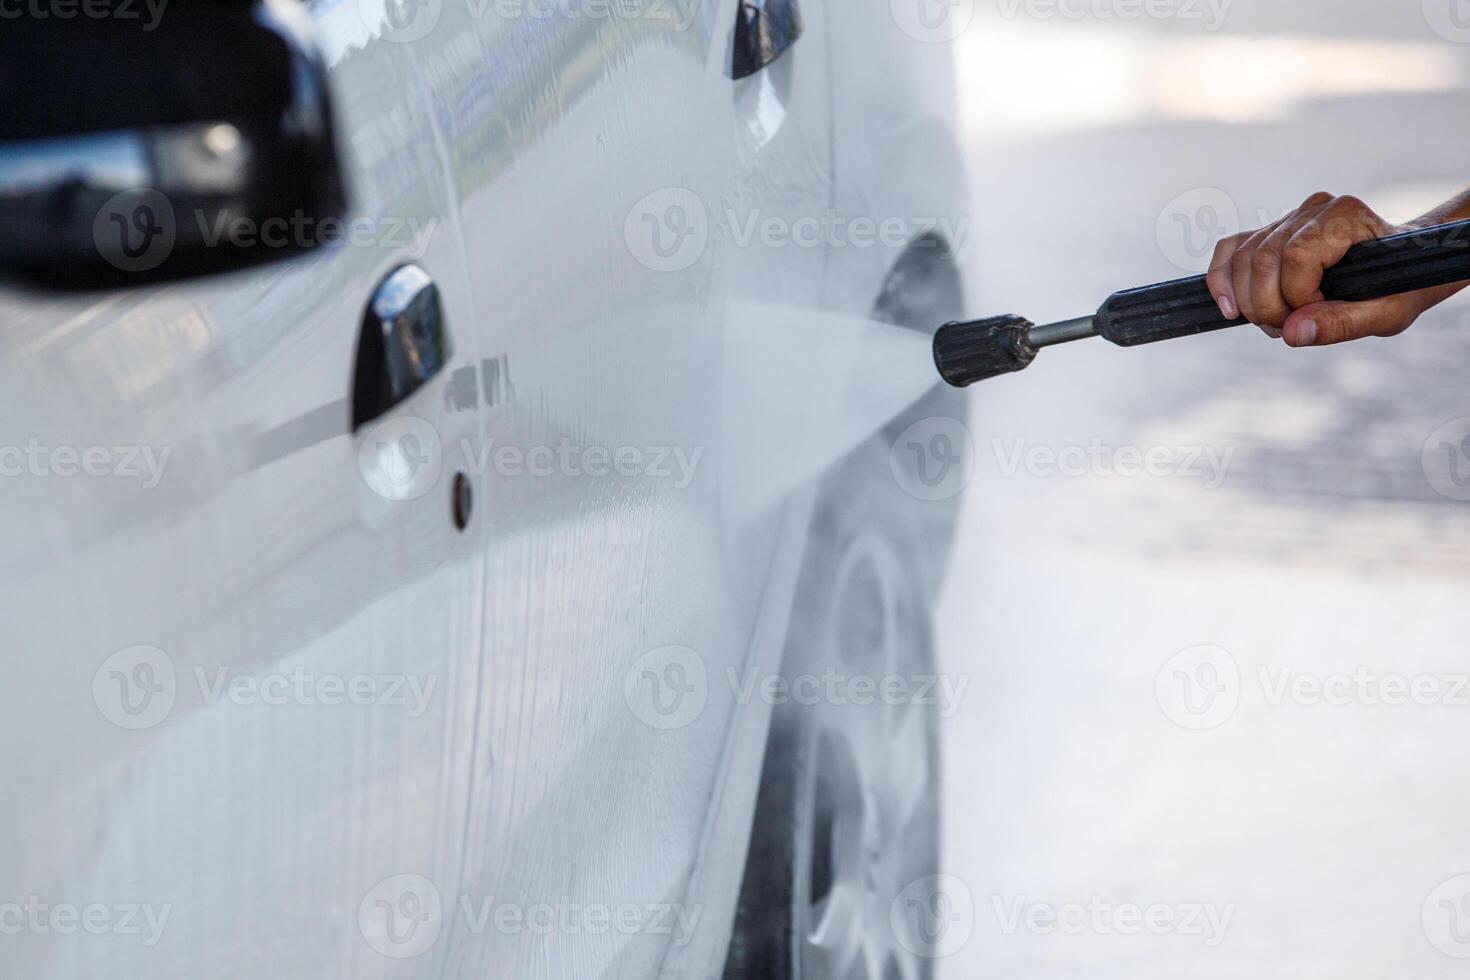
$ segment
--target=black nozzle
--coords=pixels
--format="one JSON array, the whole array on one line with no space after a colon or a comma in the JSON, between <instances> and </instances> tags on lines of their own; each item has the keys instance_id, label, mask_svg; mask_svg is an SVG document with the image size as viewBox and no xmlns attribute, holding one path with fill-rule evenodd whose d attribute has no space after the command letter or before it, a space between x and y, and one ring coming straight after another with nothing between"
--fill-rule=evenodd
<instances>
[{"instance_id":1,"label":"black nozzle","mask_svg":"<svg viewBox=\"0 0 1470 980\"><path fill-rule=\"evenodd\" d=\"M1039 351L1028 342L1028 332L1034 325L1020 316L1002 316L977 321L947 323L934 336L933 349L935 364L944 380L954 387L964 387L979 381L1024 370L1033 362Z\"/></svg>"}]
</instances>

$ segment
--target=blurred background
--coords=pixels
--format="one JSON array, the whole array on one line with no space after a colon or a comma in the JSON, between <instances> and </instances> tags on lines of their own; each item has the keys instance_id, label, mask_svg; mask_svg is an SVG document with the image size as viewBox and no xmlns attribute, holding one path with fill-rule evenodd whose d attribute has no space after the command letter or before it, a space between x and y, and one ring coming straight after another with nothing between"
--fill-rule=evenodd
<instances>
[{"instance_id":1,"label":"blurred background","mask_svg":"<svg viewBox=\"0 0 1470 980\"><path fill-rule=\"evenodd\" d=\"M1470 641L1470 418L1470 306L1462 295L1395 340L1295 351L1251 328L1125 353L1099 341L1047 351L1031 371L974 388L970 426L976 465L939 621L943 668L971 683L946 732L946 865L965 892L947 913L964 938L940 964L939 977L1462 977L1470 962L1470 834ZM973 176L969 304L972 315L1020 313L1040 323L1088 313L1112 290L1203 271L1216 238L1271 222L1316 190L1358 195L1394 222L1417 216L1470 181L1470 5L1457 0L1179 0L1175 2L983 0L954 46ZM1082 906L1087 924L1048 927L1045 911ZM1138 928L1131 907L1157 924Z\"/></svg>"}]
</instances>

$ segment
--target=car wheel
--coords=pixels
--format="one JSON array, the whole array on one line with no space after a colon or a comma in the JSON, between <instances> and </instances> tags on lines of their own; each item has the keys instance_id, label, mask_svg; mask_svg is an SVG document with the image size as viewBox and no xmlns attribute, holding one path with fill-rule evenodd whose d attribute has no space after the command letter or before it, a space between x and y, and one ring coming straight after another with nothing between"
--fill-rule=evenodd
<instances>
[{"instance_id":1,"label":"car wheel","mask_svg":"<svg viewBox=\"0 0 1470 980\"><path fill-rule=\"evenodd\" d=\"M905 913L892 907L907 885L936 871L938 859L938 734L935 713L904 699L860 705L855 689L818 702L799 735L808 764L800 771L793 844L799 977L864 980L915 980L928 974L918 941L907 932ZM908 589L909 578L896 555L879 534L869 533L851 542L833 578L834 600L823 636L823 664L882 685L887 678L907 679L934 672L925 630L919 628L925 611Z\"/></svg>"}]
</instances>

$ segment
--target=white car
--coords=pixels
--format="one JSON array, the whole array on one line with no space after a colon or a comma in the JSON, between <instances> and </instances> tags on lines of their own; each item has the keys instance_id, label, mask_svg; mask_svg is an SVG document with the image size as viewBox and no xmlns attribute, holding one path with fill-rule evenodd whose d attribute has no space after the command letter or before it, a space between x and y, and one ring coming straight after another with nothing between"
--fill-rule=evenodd
<instances>
[{"instance_id":1,"label":"white car","mask_svg":"<svg viewBox=\"0 0 1470 980\"><path fill-rule=\"evenodd\" d=\"M967 219L947 48L929 42L918 0L224 0L212 5L85 4L79 20L25 13L0 44L0 501L1 732L0 975L38 980L269 978L906 978L930 975L937 933L937 715L913 690L933 680L928 616L945 561L956 502L923 491L925 458L896 435L961 412L939 389L863 434L835 436L785 384L820 374L826 392L870 383L825 360L835 330L873 317L927 331L962 314L957 252ZM863 695L865 682L909 684L899 697Z\"/></svg>"}]
</instances>

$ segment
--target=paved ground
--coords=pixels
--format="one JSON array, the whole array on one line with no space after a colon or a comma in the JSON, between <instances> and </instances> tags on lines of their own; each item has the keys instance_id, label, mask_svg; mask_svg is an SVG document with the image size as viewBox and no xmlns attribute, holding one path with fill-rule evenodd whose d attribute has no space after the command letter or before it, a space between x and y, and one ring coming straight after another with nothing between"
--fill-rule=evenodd
<instances>
[{"instance_id":1,"label":"paved ground","mask_svg":"<svg viewBox=\"0 0 1470 980\"><path fill-rule=\"evenodd\" d=\"M1029 374L977 388L970 422L978 463L940 626L945 669L973 675L969 696L947 732L947 863L957 879L953 946L941 978L1461 977L1469 967L1469 922L1470 824L1470 503L1470 397L1470 303L1438 310L1402 339L1323 351L1293 352L1251 330L1125 354L1098 343L1045 353ZM1057 318L1089 310L1113 287L1181 275L1233 212L1250 228L1319 189L1359 194L1399 218L1470 179L1470 45L1449 43L1431 30L1417 3L1237 0L1219 33L1183 24L981 16L963 39L980 232L970 251L974 311ZM1007 52L1004 80L986 65L990 52ZM1064 928L1047 928L1047 908L1068 917ZM1127 475L1144 457L1155 475Z\"/></svg>"}]
</instances>

